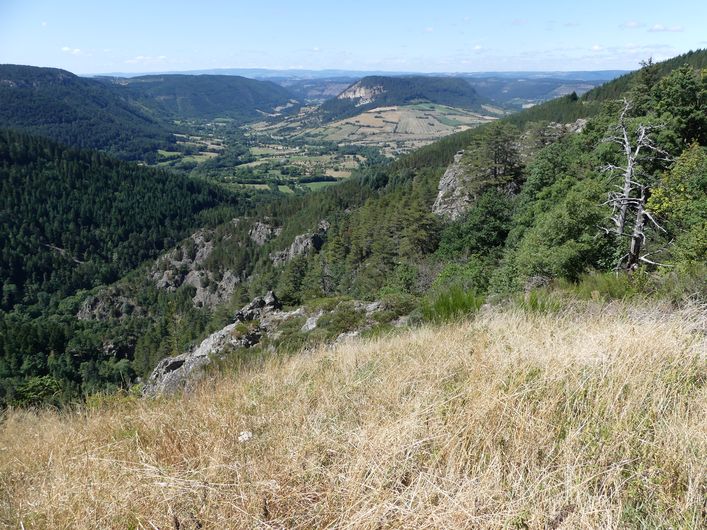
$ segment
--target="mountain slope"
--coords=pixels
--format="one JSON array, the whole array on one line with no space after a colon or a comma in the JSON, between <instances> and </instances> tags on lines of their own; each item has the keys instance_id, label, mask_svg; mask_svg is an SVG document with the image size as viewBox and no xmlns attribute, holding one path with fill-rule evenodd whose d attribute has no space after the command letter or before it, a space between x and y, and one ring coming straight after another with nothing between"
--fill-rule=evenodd
<instances>
[{"instance_id":1,"label":"mountain slope","mask_svg":"<svg viewBox=\"0 0 707 530\"><path fill-rule=\"evenodd\" d=\"M123 159L141 159L147 154L174 142L171 132L157 120L147 115L136 105L110 86L95 80L82 78L64 70L15 65L0 65L0 127L15 129L43 136L74 147L104 150Z\"/></svg>"},{"instance_id":2,"label":"mountain slope","mask_svg":"<svg viewBox=\"0 0 707 530\"><path fill-rule=\"evenodd\" d=\"M707 66L707 49L700 49L657 63L652 63L648 74L649 79L639 79L648 72L644 69L631 72L590 90L580 97L576 94L572 94L552 100L510 116L506 119L517 124L523 124L540 120L547 120L566 123L581 118L586 118L597 115L603 109L601 104L627 96L633 87L640 83L645 85L642 90L645 97L650 90L646 83L654 83L667 76L681 66L686 65L699 72L703 72Z\"/></svg>"},{"instance_id":3,"label":"mountain slope","mask_svg":"<svg viewBox=\"0 0 707 530\"><path fill-rule=\"evenodd\" d=\"M403 105L425 102L467 109L479 109L483 100L465 79L446 77L429 77L425 76L403 77L369 76L358 81L339 94L336 98L326 101L321 105L320 110L325 120L343 119L377 107Z\"/></svg>"},{"instance_id":4,"label":"mountain slope","mask_svg":"<svg viewBox=\"0 0 707 530\"><path fill-rule=\"evenodd\" d=\"M111 78L103 80L123 88L130 96L154 111L176 119L210 119L220 117L225 117L241 120L250 120L285 110L291 111L298 108L293 96L287 89L269 81L260 81L243 77L222 75L150 75L125 79L121 78Z\"/></svg>"},{"instance_id":5,"label":"mountain slope","mask_svg":"<svg viewBox=\"0 0 707 530\"><path fill-rule=\"evenodd\" d=\"M0 245L0 283L3 287L2 309L7 310L17 303L31 303L48 295L68 295L80 288L89 288L98 283L110 282L172 245L200 222L200 212L222 205L237 206L239 198L202 182L119 161L98 153L73 150L44 139L9 131L0 131L0 230L3 235Z\"/></svg>"}]
</instances>

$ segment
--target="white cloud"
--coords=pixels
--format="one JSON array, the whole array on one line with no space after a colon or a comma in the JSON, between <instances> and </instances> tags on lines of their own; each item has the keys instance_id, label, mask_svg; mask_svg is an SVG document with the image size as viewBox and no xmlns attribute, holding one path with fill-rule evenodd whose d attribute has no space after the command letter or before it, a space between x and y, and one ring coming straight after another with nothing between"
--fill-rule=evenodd
<instances>
[{"instance_id":1,"label":"white cloud","mask_svg":"<svg viewBox=\"0 0 707 530\"><path fill-rule=\"evenodd\" d=\"M597 44L594 44L591 48L592 51L599 51L603 50L603 47Z\"/></svg>"},{"instance_id":2,"label":"white cloud","mask_svg":"<svg viewBox=\"0 0 707 530\"><path fill-rule=\"evenodd\" d=\"M681 32L685 29L681 26L677 25L670 26L666 26L662 24L655 24L647 31L652 32Z\"/></svg>"},{"instance_id":3,"label":"white cloud","mask_svg":"<svg viewBox=\"0 0 707 530\"><path fill-rule=\"evenodd\" d=\"M322 50L318 47L316 46L312 48L311 51L315 52L319 52Z\"/></svg>"},{"instance_id":4,"label":"white cloud","mask_svg":"<svg viewBox=\"0 0 707 530\"><path fill-rule=\"evenodd\" d=\"M423 32L430 33L434 32L434 28L432 27L427 27L423 30L425 31Z\"/></svg>"},{"instance_id":5,"label":"white cloud","mask_svg":"<svg viewBox=\"0 0 707 530\"><path fill-rule=\"evenodd\" d=\"M637 29L643 27L644 25L643 23L633 20L629 20L620 25L621 28L628 29Z\"/></svg>"},{"instance_id":6,"label":"white cloud","mask_svg":"<svg viewBox=\"0 0 707 530\"><path fill-rule=\"evenodd\" d=\"M563 24L564 27L576 27L580 26L580 23L575 21L568 21Z\"/></svg>"},{"instance_id":7,"label":"white cloud","mask_svg":"<svg viewBox=\"0 0 707 530\"><path fill-rule=\"evenodd\" d=\"M480 45L478 44L473 47L473 50L478 51L482 50L484 48Z\"/></svg>"},{"instance_id":8,"label":"white cloud","mask_svg":"<svg viewBox=\"0 0 707 530\"><path fill-rule=\"evenodd\" d=\"M42 27L47 27L47 25L48 25L46 21L42 21L41 24Z\"/></svg>"},{"instance_id":9,"label":"white cloud","mask_svg":"<svg viewBox=\"0 0 707 530\"><path fill-rule=\"evenodd\" d=\"M82 55L82 53L81 49L77 48L72 48L68 46L65 46L61 48L61 52L67 53L73 55Z\"/></svg>"},{"instance_id":10,"label":"white cloud","mask_svg":"<svg viewBox=\"0 0 707 530\"><path fill-rule=\"evenodd\" d=\"M527 19L523 19L517 18L518 19L513 19L511 22L511 24L515 26L519 26L527 24Z\"/></svg>"}]
</instances>

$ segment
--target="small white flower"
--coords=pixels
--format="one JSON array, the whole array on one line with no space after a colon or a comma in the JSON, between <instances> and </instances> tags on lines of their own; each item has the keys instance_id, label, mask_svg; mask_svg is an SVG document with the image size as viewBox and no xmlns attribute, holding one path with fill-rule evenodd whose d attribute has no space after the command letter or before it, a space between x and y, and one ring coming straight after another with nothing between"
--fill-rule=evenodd
<instances>
[{"instance_id":1,"label":"small white flower","mask_svg":"<svg viewBox=\"0 0 707 530\"><path fill-rule=\"evenodd\" d=\"M239 435L238 440L239 442L244 443L249 441L252 437L253 436L252 432L248 431L241 431Z\"/></svg>"}]
</instances>

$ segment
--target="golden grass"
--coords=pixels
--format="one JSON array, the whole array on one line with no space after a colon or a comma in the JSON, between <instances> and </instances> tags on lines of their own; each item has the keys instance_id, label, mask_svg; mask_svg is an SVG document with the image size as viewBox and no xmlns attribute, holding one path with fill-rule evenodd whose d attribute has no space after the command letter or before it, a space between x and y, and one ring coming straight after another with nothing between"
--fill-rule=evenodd
<instances>
[{"instance_id":1,"label":"golden grass","mask_svg":"<svg viewBox=\"0 0 707 530\"><path fill-rule=\"evenodd\" d=\"M215 378L189 396L151 401L116 399L69 413L8 411L0 430L0 520L11 527L38 528L572 528L703 527L707 478L707 400L704 311L696 309L671 312L616 305L560 315L532 315L509 309L485 310L475 321L417 330L365 342L352 342L280 360L234 375Z\"/></svg>"}]
</instances>

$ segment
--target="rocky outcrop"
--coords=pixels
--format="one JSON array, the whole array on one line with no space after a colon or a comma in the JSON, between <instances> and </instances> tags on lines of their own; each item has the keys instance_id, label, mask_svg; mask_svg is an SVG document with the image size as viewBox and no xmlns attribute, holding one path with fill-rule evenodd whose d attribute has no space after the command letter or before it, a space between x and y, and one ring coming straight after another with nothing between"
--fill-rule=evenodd
<instances>
[{"instance_id":1,"label":"rocky outcrop","mask_svg":"<svg viewBox=\"0 0 707 530\"><path fill-rule=\"evenodd\" d=\"M494 186L510 196L519 192L520 187L516 182L510 181L493 182L490 176L490 168L465 166L464 161L464 151L458 151L438 183L438 193L431 210L439 216L450 221L457 220L468 211L483 190ZM527 129L513 145L518 154L521 164L526 164L531 161L540 149L557 141L562 137L569 134L575 134L583 132L587 124L587 119L579 119L573 123L564 124L556 123L550 123L538 128Z\"/></svg>"},{"instance_id":2,"label":"rocky outcrop","mask_svg":"<svg viewBox=\"0 0 707 530\"><path fill-rule=\"evenodd\" d=\"M164 359L159 363L143 386L143 395L150 396L175 393L179 391L188 390L204 375L206 367L229 350L237 348L249 348L259 343L266 329L262 325L260 319L265 317L269 313L279 310L281 306L274 293L270 292L265 296L256 298L236 313L233 323L207 337L192 351Z\"/></svg>"},{"instance_id":3,"label":"rocky outcrop","mask_svg":"<svg viewBox=\"0 0 707 530\"><path fill-rule=\"evenodd\" d=\"M270 240L276 237L281 233L282 229L281 227L275 227L269 224L260 221L256 221L249 231L249 237L257 246L262 246Z\"/></svg>"},{"instance_id":4,"label":"rocky outcrop","mask_svg":"<svg viewBox=\"0 0 707 530\"><path fill-rule=\"evenodd\" d=\"M126 295L120 288L113 286L102 290L95 295L88 296L83 302L76 315L79 320L90 321L103 321L113 319L121 320L130 316L140 316L145 314L144 309L140 307L135 299Z\"/></svg>"},{"instance_id":5,"label":"rocky outcrop","mask_svg":"<svg viewBox=\"0 0 707 530\"><path fill-rule=\"evenodd\" d=\"M263 296L256 298L235 313L234 322L206 338L193 350L161 361L143 386L143 396L153 396L190 390L198 380L204 376L206 369L213 361L224 357L231 349L261 347L274 349L276 343L286 332L290 338L300 334L320 333L314 343L323 340L332 343L350 339L384 322L397 327L408 325L408 316L402 316L383 301L368 302L353 300L341 301L327 308L312 308L300 307L291 311L284 311L280 302L272 291ZM346 319L342 328L342 315ZM296 340L302 339L301 334Z\"/></svg>"},{"instance_id":6,"label":"rocky outcrop","mask_svg":"<svg viewBox=\"0 0 707 530\"><path fill-rule=\"evenodd\" d=\"M377 97L385 91L384 87L381 85L377 85L369 86L359 81L345 90L337 96L337 99L359 100L355 102L356 107L366 105L375 101Z\"/></svg>"},{"instance_id":7,"label":"rocky outcrop","mask_svg":"<svg viewBox=\"0 0 707 530\"><path fill-rule=\"evenodd\" d=\"M467 192L466 182L468 178L468 174L465 170L462 161L464 151L459 151L454 157L453 163L449 166L440 180L438 187L438 194L432 208L433 212L441 217L451 220L455 220L465 213L471 204L471 199Z\"/></svg>"},{"instance_id":8,"label":"rocky outcrop","mask_svg":"<svg viewBox=\"0 0 707 530\"><path fill-rule=\"evenodd\" d=\"M213 234L206 230L200 230L182 242L174 249L170 251L157 260L150 272L150 278L158 288L172 292L184 285L192 286L196 291L191 301L195 307L203 307L212 308L228 300L241 280L240 276L233 271L227 270L220 275L204 268L204 264L213 251L214 244L211 238Z\"/></svg>"},{"instance_id":9,"label":"rocky outcrop","mask_svg":"<svg viewBox=\"0 0 707 530\"><path fill-rule=\"evenodd\" d=\"M174 393L181 390L186 390L203 375L205 367L212 362L212 355L223 352L227 347L247 346L252 343L256 343L260 338L253 333L249 333L242 336L234 332L237 324L233 323L207 337L195 350L172 357L164 358L156 367L146 382L143 388L143 395L150 396Z\"/></svg>"},{"instance_id":10,"label":"rocky outcrop","mask_svg":"<svg viewBox=\"0 0 707 530\"><path fill-rule=\"evenodd\" d=\"M330 225L325 219L319 222L316 232L307 233L296 236L292 244L286 249L279 251L272 252L269 257L275 266L281 266L294 258L301 255L319 251L326 240L326 235Z\"/></svg>"},{"instance_id":11,"label":"rocky outcrop","mask_svg":"<svg viewBox=\"0 0 707 530\"><path fill-rule=\"evenodd\" d=\"M565 128L567 132L572 133L578 134L583 132L587 126L588 120L580 118L573 123L569 124L565 124Z\"/></svg>"}]
</instances>

